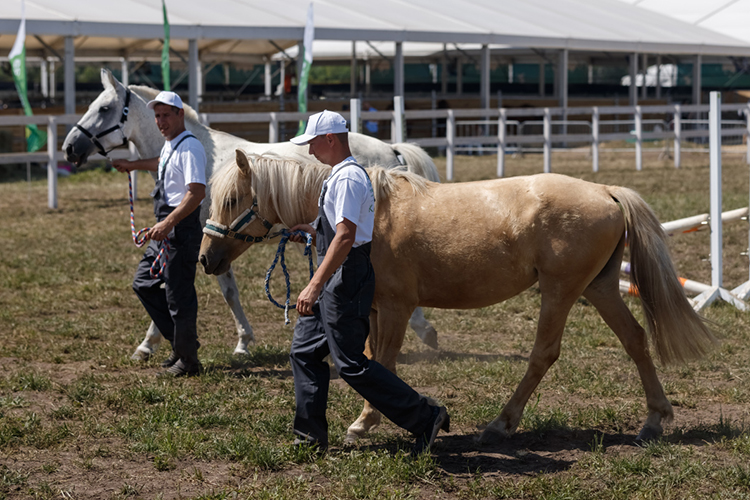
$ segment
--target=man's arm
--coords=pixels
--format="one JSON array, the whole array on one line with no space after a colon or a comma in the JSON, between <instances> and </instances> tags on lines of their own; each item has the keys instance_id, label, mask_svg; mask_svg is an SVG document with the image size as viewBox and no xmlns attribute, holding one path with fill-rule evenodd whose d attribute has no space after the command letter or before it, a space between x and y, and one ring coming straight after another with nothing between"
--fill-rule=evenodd
<instances>
[{"instance_id":1,"label":"man's arm","mask_svg":"<svg viewBox=\"0 0 750 500\"><path fill-rule=\"evenodd\" d=\"M159 160L159 156L154 158L144 159L132 161L123 159L113 160L112 163L113 167L120 172L126 173L135 170L143 170L156 172L158 170Z\"/></svg>"},{"instance_id":2,"label":"man's arm","mask_svg":"<svg viewBox=\"0 0 750 500\"><path fill-rule=\"evenodd\" d=\"M325 283L343 263L350 251L354 243L356 234L357 225L345 218L340 223L336 225L336 233L334 237L323 261L315 273L310 282L302 292L298 298L296 307L300 315L312 315L312 307L319 296Z\"/></svg>"},{"instance_id":3,"label":"man's arm","mask_svg":"<svg viewBox=\"0 0 750 500\"><path fill-rule=\"evenodd\" d=\"M188 190L180 204L163 220L159 222L151 228L148 234L149 238L158 241L160 241L167 237L173 228L183 219L194 211L198 207L205 196L206 186L200 183L189 183Z\"/></svg>"}]
</instances>

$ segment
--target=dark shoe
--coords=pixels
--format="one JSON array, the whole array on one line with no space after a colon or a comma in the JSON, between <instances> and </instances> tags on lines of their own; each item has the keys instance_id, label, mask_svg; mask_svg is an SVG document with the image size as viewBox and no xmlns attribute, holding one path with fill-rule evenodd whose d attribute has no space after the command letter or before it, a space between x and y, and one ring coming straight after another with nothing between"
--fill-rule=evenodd
<instances>
[{"instance_id":1,"label":"dark shoe","mask_svg":"<svg viewBox=\"0 0 750 500\"><path fill-rule=\"evenodd\" d=\"M416 456L429 451L438 433L441 429L449 433L450 425L450 418L444 406L433 406L433 414L425 429L422 434L418 436L412 450L412 456Z\"/></svg>"},{"instance_id":2,"label":"dark shoe","mask_svg":"<svg viewBox=\"0 0 750 500\"><path fill-rule=\"evenodd\" d=\"M200 362L196 362L188 364L184 363L182 359L178 359L173 365L163 372L158 375L161 377L173 377L194 376L199 374L202 369Z\"/></svg>"},{"instance_id":3,"label":"dark shoe","mask_svg":"<svg viewBox=\"0 0 750 500\"><path fill-rule=\"evenodd\" d=\"M318 454L322 454L326 451L328 446L318 441L301 438L296 438L293 443L293 448L299 449L304 447L308 447L314 451Z\"/></svg>"},{"instance_id":4,"label":"dark shoe","mask_svg":"<svg viewBox=\"0 0 750 500\"><path fill-rule=\"evenodd\" d=\"M164 368L168 368L174 365L179 359L178 355L173 351L172 351L167 359L166 359L161 363L161 367Z\"/></svg>"}]
</instances>

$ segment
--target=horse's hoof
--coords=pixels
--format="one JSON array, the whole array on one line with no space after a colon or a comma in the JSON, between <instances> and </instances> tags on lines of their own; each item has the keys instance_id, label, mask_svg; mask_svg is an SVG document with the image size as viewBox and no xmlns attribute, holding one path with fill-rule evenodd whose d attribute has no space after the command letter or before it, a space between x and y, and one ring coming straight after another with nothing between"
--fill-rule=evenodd
<instances>
[{"instance_id":1,"label":"horse's hoof","mask_svg":"<svg viewBox=\"0 0 750 500\"><path fill-rule=\"evenodd\" d=\"M475 438L475 443L479 445L496 444L502 441L509 436L490 428L486 428L480 435Z\"/></svg>"},{"instance_id":2,"label":"horse's hoof","mask_svg":"<svg viewBox=\"0 0 750 500\"><path fill-rule=\"evenodd\" d=\"M244 349L239 347L238 347L233 351L233 355L238 356L249 356L250 352L245 348Z\"/></svg>"},{"instance_id":3,"label":"horse's hoof","mask_svg":"<svg viewBox=\"0 0 750 500\"><path fill-rule=\"evenodd\" d=\"M150 351L146 350L136 349L136 351L132 354L131 359L137 361L141 361L145 362L149 360L150 359L152 354Z\"/></svg>"},{"instance_id":4,"label":"horse's hoof","mask_svg":"<svg viewBox=\"0 0 750 500\"><path fill-rule=\"evenodd\" d=\"M353 446L359 440L360 436L356 434L351 432L347 432L346 436L343 442L344 446Z\"/></svg>"},{"instance_id":5,"label":"horse's hoof","mask_svg":"<svg viewBox=\"0 0 750 500\"><path fill-rule=\"evenodd\" d=\"M663 433L662 429L649 426L644 426L636 438L636 442L642 442L655 440L661 437Z\"/></svg>"},{"instance_id":6,"label":"horse's hoof","mask_svg":"<svg viewBox=\"0 0 750 500\"><path fill-rule=\"evenodd\" d=\"M430 328L430 330L426 333L422 339L423 343L429 347L436 350L438 349L438 343L437 332L434 328Z\"/></svg>"}]
</instances>

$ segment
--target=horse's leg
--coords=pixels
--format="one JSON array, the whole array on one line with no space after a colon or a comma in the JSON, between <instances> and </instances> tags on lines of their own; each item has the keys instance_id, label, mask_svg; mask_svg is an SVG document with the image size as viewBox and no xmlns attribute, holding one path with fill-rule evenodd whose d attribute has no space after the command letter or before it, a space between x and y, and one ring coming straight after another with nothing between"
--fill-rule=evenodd
<instances>
[{"instance_id":1,"label":"horse's leg","mask_svg":"<svg viewBox=\"0 0 750 500\"><path fill-rule=\"evenodd\" d=\"M225 301L229 306L233 316L238 336L238 342L233 354L249 354L248 348L248 344L254 344L255 342L253 331L245 315L239 300L239 292L231 266L226 273L216 276L222 291Z\"/></svg>"},{"instance_id":2,"label":"horse's leg","mask_svg":"<svg viewBox=\"0 0 750 500\"><path fill-rule=\"evenodd\" d=\"M370 332L366 342L365 353L368 358L378 362L391 371L396 373L396 360L404 339L409 313L413 309L396 306L385 308L379 303L377 312L374 308L370 316ZM380 423L382 416L369 402L365 401L364 409L358 419L348 428L345 442L350 445Z\"/></svg>"},{"instance_id":3,"label":"horse's leg","mask_svg":"<svg viewBox=\"0 0 750 500\"><path fill-rule=\"evenodd\" d=\"M421 307L416 307L409 320L409 326L413 329L424 344L434 349L438 349L437 333L435 329L424 316L423 311Z\"/></svg>"},{"instance_id":4,"label":"horse's leg","mask_svg":"<svg viewBox=\"0 0 750 500\"><path fill-rule=\"evenodd\" d=\"M131 357L132 360L148 361L152 355L156 352L159 347L163 337L153 321L152 321L150 325L145 338L135 351Z\"/></svg>"},{"instance_id":5,"label":"horse's leg","mask_svg":"<svg viewBox=\"0 0 750 500\"><path fill-rule=\"evenodd\" d=\"M574 302L581 293L567 292L563 291L563 287L552 286L544 287L544 281L551 281L540 278L540 288L542 292L542 302L535 343L529 357L529 362L527 370L519 385L499 416L490 423L479 438L479 443L487 443L495 440L499 437L509 437L516 429L521 419L526 403L551 365L556 361L559 355L561 340L568 314Z\"/></svg>"},{"instance_id":6,"label":"horse's leg","mask_svg":"<svg viewBox=\"0 0 750 500\"><path fill-rule=\"evenodd\" d=\"M646 440L655 438L661 435L663 430L661 422L673 420L673 413L672 406L666 396L658 379L655 367L649 353L646 333L627 307L621 297L618 285L618 273L611 276L601 276L601 280L597 279L585 290L583 295L594 305L606 323L615 333L630 357L634 360L640 376L646 397L648 412L648 416L644 425L637 438L639 440Z\"/></svg>"}]
</instances>

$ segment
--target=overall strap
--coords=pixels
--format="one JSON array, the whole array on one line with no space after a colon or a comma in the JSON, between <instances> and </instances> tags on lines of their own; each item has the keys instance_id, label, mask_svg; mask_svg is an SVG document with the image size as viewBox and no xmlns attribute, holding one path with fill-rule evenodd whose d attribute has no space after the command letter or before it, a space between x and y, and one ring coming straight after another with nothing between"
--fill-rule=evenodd
<instances>
[{"instance_id":1,"label":"overall strap","mask_svg":"<svg viewBox=\"0 0 750 500\"><path fill-rule=\"evenodd\" d=\"M198 139L192 134L187 134L181 138L172 150L165 161L160 165L160 167L157 178L159 179L163 179L162 175L163 173L163 168L166 168L166 166L169 161L174 153L185 140L192 137Z\"/></svg>"}]
</instances>

